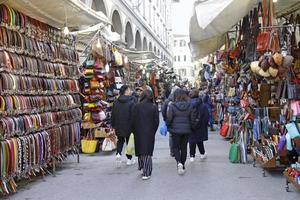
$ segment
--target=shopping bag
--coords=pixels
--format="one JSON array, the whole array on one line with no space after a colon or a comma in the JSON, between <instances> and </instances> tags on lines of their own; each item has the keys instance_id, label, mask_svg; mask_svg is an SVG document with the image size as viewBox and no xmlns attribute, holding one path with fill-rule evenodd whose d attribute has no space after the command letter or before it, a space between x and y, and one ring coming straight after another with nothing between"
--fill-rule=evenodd
<instances>
[{"instance_id":1,"label":"shopping bag","mask_svg":"<svg viewBox=\"0 0 300 200\"><path fill-rule=\"evenodd\" d=\"M114 141L110 138L105 138L102 145L102 151L107 152L114 151L112 150L116 149L116 145Z\"/></svg>"},{"instance_id":2,"label":"shopping bag","mask_svg":"<svg viewBox=\"0 0 300 200\"><path fill-rule=\"evenodd\" d=\"M82 141L81 139L81 144L82 152L86 154L88 154L95 153L98 142L98 140L91 140L83 139Z\"/></svg>"},{"instance_id":3,"label":"shopping bag","mask_svg":"<svg viewBox=\"0 0 300 200\"><path fill-rule=\"evenodd\" d=\"M134 135L132 132L129 138L128 144L126 148L126 155L135 155L135 150L134 139Z\"/></svg>"},{"instance_id":4,"label":"shopping bag","mask_svg":"<svg viewBox=\"0 0 300 200\"><path fill-rule=\"evenodd\" d=\"M160 133L162 136L166 136L167 134L167 127L165 123L166 122L163 122L160 128Z\"/></svg>"},{"instance_id":5,"label":"shopping bag","mask_svg":"<svg viewBox=\"0 0 300 200\"><path fill-rule=\"evenodd\" d=\"M229 154L229 159L231 163L239 163L240 161L239 156L240 158L239 153L240 148L239 145L237 143L233 143L232 145L231 143Z\"/></svg>"},{"instance_id":6,"label":"shopping bag","mask_svg":"<svg viewBox=\"0 0 300 200\"><path fill-rule=\"evenodd\" d=\"M229 159L231 163L240 163L240 145L236 142L239 140L239 136L237 131L235 131L234 135L233 142L230 147L229 155Z\"/></svg>"},{"instance_id":7,"label":"shopping bag","mask_svg":"<svg viewBox=\"0 0 300 200\"><path fill-rule=\"evenodd\" d=\"M220 135L223 137L227 137L228 132L229 128L229 124L228 123L224 123L221 128L220 131Z\"/></svg>"}]
</instances>

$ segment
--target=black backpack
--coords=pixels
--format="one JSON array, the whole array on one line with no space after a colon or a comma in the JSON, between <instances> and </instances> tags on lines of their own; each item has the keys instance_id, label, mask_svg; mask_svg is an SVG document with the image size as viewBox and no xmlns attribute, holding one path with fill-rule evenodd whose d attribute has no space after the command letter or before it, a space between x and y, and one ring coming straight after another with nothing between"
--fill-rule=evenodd
<instances>
[{"instance_id":1,"label":"black backpack","mask_svg":"<svg viewBox=\"0 0 300 200\"><path fill-rule=\"evenodd\" d=\"M199 111L199 104L197 104L197 106L192 108L191 115L191 124L192 130L196 130L200 128L201 126L201 113Z\"/></svg>"}]
</instances>

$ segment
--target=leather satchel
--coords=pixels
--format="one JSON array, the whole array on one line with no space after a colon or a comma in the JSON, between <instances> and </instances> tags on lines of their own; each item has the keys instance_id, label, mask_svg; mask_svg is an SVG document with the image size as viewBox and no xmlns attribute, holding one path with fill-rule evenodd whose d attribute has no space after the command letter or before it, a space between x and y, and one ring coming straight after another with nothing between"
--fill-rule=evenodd
<instances>
[{"instance_id":1,"label":"leather satchel","mask_svg":"<svg viewBox=\"0 0 300 200\"><path fill-rule=\"evenodd\" d=\"M274 122L274 121L278 121L280 117L281 112L281 108L279 107L269 107L269 113L268 111L269 115L269 119Z\"/></svg>"},{"instance_id":2,"label":"leather satchel","mask_svg":"<svg viewBox=\"0 0 300 200\"><path fill-rule=\"evenodd\" d=\"M260 106L263 107L268 107L268 103L270 99L271 95L271 87L270 85L266 83L262 83L260 87Z\"/></svg>"}]
</instances>

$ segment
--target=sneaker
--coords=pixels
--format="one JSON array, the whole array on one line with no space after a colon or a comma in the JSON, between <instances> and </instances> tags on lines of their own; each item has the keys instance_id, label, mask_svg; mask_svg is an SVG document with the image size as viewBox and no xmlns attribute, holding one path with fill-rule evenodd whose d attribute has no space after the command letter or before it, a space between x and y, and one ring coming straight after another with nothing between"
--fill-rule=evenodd
<instances>
[{"instance_id":1,"label":"sneaker","mask_svg":"<svg viewBox=\"0 0 300 200\"><path fill-rule=\"evenodd\" d=\"M152 177L150 176L144 176L143 175L142 180L148 180Z\"/></svg>"},{"instance_id":2,"label":"sneaker","mask_svg":"<svg viewBox=\"0 0 300 200\"><path fill-rule=\"evenodd\" d=\"M194 162L195 161L195 157L191 157L190 160L190 162Z\"/></svg>"},{"instance_id":3,"label":"sneaker","mask_svg":"<svg viewBox=\"0 0 300 200\"><path fill-rule=\"evenodd\" d=\"M179 175L183 175L185 172L183 165L180 163L179 163L177 168L178 172Z\"/></svg>"},{"instance_id":4,"label":"sneaker","mask_svg":"<svg viewBox=\"0 0 300 200\"><path fill-rule=\"evenodd\" d=\"M121 155L119 154L117 154L116 159L116 167L119 168L121 167L121 161L122 163L121 159Z\"/></svg>"},{"instance_id":5,"label":"sneaker","mask_svg":"<svg viewBox=\"0 0 300 200\"><path fill-rule=\"evenodd\" d=\"M135 160L133 159L129 160L131 159L127 159L126 165L129 166L134 165L135 164Z\"/></svg>"},{"instance_id":6,"label":"sneaker","mask_svg":"<svg viewBox=\"0 0 300 200\"><path fill-rule=\"evenodd\" d=\"M206 153L204 154L200 154L200 159L203 160L207 158L207 154Z\"/></svg>"}]
</instances>

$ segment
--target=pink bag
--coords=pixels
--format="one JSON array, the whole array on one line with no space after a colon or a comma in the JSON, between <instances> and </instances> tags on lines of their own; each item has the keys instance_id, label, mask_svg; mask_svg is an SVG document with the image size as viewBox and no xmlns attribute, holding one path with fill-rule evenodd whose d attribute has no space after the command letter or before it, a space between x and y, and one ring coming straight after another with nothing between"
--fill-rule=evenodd
<instances>
[{"instance_id":1,"label":"pink bag","mask_svg":"<svg viewBox=\"0 0 300 200\"><path fill-rule=\"evenodd\" d=\"M297 116L300 115L300 101L292 101L290 105L291 108L293 112L293 116Z\"/></svg>"}]
</instances>

